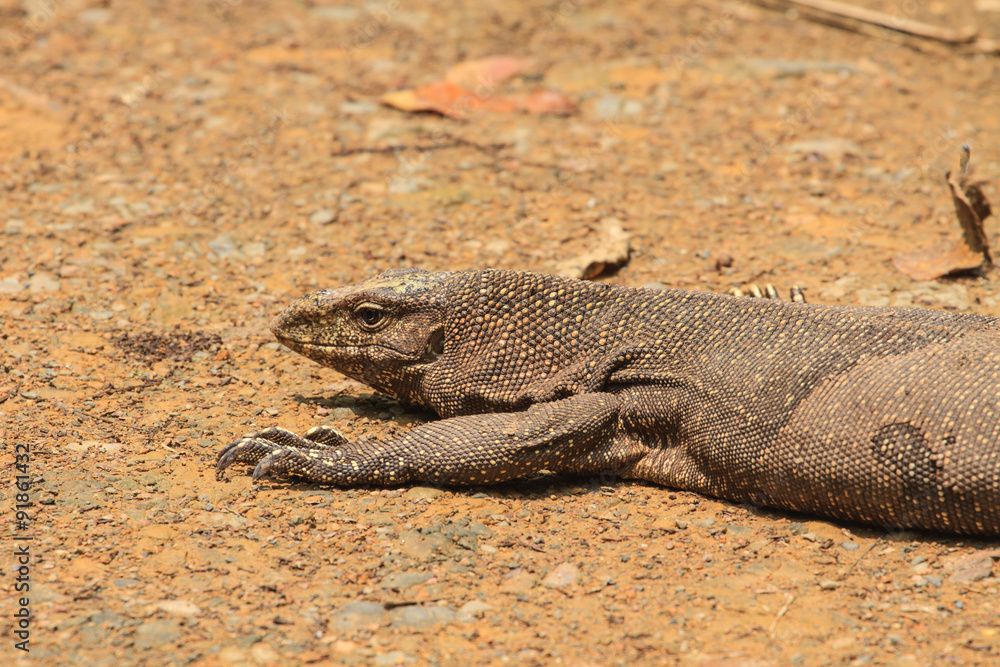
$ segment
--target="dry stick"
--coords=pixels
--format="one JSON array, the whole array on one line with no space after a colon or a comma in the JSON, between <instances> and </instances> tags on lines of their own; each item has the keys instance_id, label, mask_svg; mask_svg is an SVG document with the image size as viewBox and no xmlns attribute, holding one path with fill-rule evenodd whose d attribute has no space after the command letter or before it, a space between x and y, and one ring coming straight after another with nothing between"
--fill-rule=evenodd
<instances>
[{"instance_id":1,"label":"dry stick","mask_svg":"<svg viewBox=\"0 0 1000 667\"><path fill-rule=\"evenodd\" d=\"M784 602L784 603L775 616L769 628L769 635L772 640L776 639L777 626L779 621L788 611L795 598L794 594L788 593Z\"/></svg>"},{"instance_id":2,"label":"dry stick","mask_svg":"<svg viewBox=\"0 0 1000 667\"><path fill-rule=\"evenodd\" d=\"M879 539L873 542L865 552L860 555L843 576L840 580L845 581L866 556L877 546L885 541L886 537L880 537Z\"/></svg>"},{"instance_id":3,"label":"dry stick","mask_svg":"<svg viewBox=\"0 0 1000 667\"><path fill-rule=\"evenodd\" d=\"M366 153L390 153L399 151L412 150L423 152L460 147L470 147L483 152L495 151L510 147L511 143L500 143L482 144L462 139L458 139L447 142L418 145L393 145L381 147L364 147L348 148L332 151L329 155L337 157Z\"/></svg>"},{"instance_id":4,"label":"dry stick","mask_svg":"<svg viewBox=\"0 0 1000 667\"><path fill-rule=\"evenodd\" d=\"M836 26L854 29L854 25L844 20L879 26L893 31L937 41L951 45L967 45L976 41L978 30L975 26L968 26L957 30L925 23L832 0L752 0L757 4L770 8L802 10L807 19L827 21Z\"/></svg>"}]
</instances>

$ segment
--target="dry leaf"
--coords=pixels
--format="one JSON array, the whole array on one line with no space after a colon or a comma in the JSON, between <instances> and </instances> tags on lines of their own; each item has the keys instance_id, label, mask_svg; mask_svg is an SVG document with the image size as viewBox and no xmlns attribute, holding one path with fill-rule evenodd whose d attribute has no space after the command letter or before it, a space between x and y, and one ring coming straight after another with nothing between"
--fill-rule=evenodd
<instances>
[{"instance_id":1,"label":"dry leaf","mask_svg":"<svg viewBox=\"0 0 1000 667\"><path fill-rule=\"evenodd\" d=\"M892 260L893 265L900 271L915 281L923 281L932 280L959 271L972 270L983 264L983 255L973 251L963 241L957 240L945 245L931 248L921 249L897 255Z\"/></svg>"},{"instance_id":2,"label":"dry leaf","mask_svg":"<svg viewBox=\"0 0 1000 667\"><path fill-rule=\"evenodd\" d=\"M405 111L432 111L452 118L461 119L466 117L471 111L480 107L480 101L474 93L456 84L447 82L436 82L422 87L389 93L380 98L383 104Z\"/></svg>"},{"instance_id":3,"label":"dry leaf","mask_svg":"<svg viewBox=\"0 0 1000 667\"><path fill-rule=\"evenodd\" d=\"M549 90L540 90L524 96L515 96L510 99L521 109L531 114L569 115L573 114L577 108L575 104L561 92Z\"/></svg>"},{"instance_id":4,"label":"dry leaf","mask_svg":"<svg viewBox=\"0 0 1000 667\"><path fill-rule=\"evenodd\" d=\"M592 279L621 267L628 261L630 252L630 235L622 227L621 221L616 218L605 218L601 223L598 240L593 249L574 258L563 261L557 267L555 273L562 276L581 279Z\"/></svg>"},{"instance_id":5,"label":"dry leaf","mask_svg":"<svg viewBox=\"0 0 1000 667\"><path fill-rule=\"evenodd\" d=\"M947 172L946 177L958 218L963 230L965 241L971 250L981 254L989 267L994 264L987 236L984 227L983 220L991 215L991 207L982 190L979 183L966 183L964 175L957 183L951 173Z\"/></svg>"},{"instance_id":6,"label":"dry leaf","mask_svg":"<svg viewBox=\"0 0 1000 667\"><path fill-rule=\"evenodd\" d=\"M495 56L465 61L450 68L445 77L446 82L453 83L463 87L476 89L481 86L487 89L491 89L495 86L522 72L534 68L534 61L512 56Z\"/></svg>"},{"instance_id":7,"label":"dry leaf","mask_svg":"<svg viewBox=\"0 0 1000 667\"><path fill-rule=\"evenodd\" d=\"M456 119L463 119L478 111L489 111L503 113L510 113L521 111L537 114L549 114L568 115L576 109L573 103L561 93L553 91L538 91L526 96L505 97L501 96L481 96L454 83L443 81L424 86L385 94L380 100L383 104L405 111L432 111Z\"/></svg>"},{"instance_id":8,"label":"dry leaf","mask_svg":"<svg viewBox=\"0 0 1000 667\"><path fill-rule=\"evenodd\" d=\"M931 280L956 272L972 270L984 265L990 268L994 264L983 222L991 213L991 207L979 184L967 182L970 148L965 144L963 151L961 176L956 180L950 171L946 175L946 181L949 187L959 222L962 228L964 240L956 240L934 248L922 249L897 255L892 260L895 267L912 279L919 281Z\"/></svg>"}]
</instances>

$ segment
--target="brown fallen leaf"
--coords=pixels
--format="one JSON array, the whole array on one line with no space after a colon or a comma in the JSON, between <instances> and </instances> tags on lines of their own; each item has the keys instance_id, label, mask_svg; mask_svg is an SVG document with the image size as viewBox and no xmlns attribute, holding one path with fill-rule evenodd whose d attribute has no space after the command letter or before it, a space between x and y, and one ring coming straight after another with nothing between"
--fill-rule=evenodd
<instances>
[{"instance_id":1,"label":"brown fallen leaf","mask_svg":"<svg viewBox=\"0 0 1000 667\"><path fill-rule=\"evenodd\" d=\"M949 170L945 176L963 233L963 239L950 241L937 247L927 248L899 254L892 259L893 265L900 271L915 281L928 281L958 272L973 270L983 266L992 267L994 262L983 222L991 213L991 207L981 188L981 183L969 182L968 169L970 148L963 145L962 170L957 180Z\"/></svg>"},{"instance_id":2,"label":"brown fallen leaf","mask_svg":"<svg viewBox=\"0 0 1000 667\"><path fill-rule=\"evenodd\" d=\"M429 111L457 119L465 119L471 112L488 107L492 110L510 112L516 110L516 106L509 102L500 104L496 98L481 98L471 91L454 83L439 81L421 87L388 93L380 99L383 104L405 111Z\"/></svg>"},{"instance_id":3,"label":"brown fallen leaf","mask_svg":"<svg viewBox=\"0 0 1000 667\"><path fill-rule=\"evenodd\" d=\"M529 94L514 96L509 99L520 109L528 113L539 115L572 115L577 109L576 104L561 92L549 90L539 90Z\"/></svg>"},{"instance_id":4,"label":"brown fallen leaf","mask_svg":"<svg viewBox=\"0 0 1000 667\"><path fill-rule=\"evenodd\" d=\"M445 81L440 81L416 88L393 92L383 95L381 103L405 111L428 111L461 120L478 111L509 113L520 111L537 114L567 115L573 113L577 107L564 95L556 91L541 90L530 94L511 97L480 95L457 84Z\"/></svg>"},{"instance_id":5,"label":"brown fallen leaf","mask_svg":"<svg viewBox=\"0 0 1000 667\"><path fill-rule=\"evenodd\" d=\"M593 249L575 257L562 262L557 266L555 274L567 277L590 280L621 267L628 261L630 252L630 234L623 230L621 221L616 218L606 218L601 221L598 239Z\"/></svg>"},{"instance_id":6,"label":"brown fallen leaf","mask_svg":"<svg viewBox=\"0 0 1000 667\"><path fill-rule=\"evenodd\" d=\"M900 271L915 281L924 281L933 280L955 272L973 270L983 264L983 256L969 248L964 241L955 240L941 246L921 249L897 255L892 259L893 265Z\"/></svg>"},{"instance_id":7,"label":"brown fallen leaf","mask_svg":"<svg viewBox=\"0 0 1000 667\"><path fill-rule=\"evenodd\" d=\"M991 215L991 207L981 188L981 183L975 182L967 182L965 169L957 182L950 171L946 175L947 182L950 189L957 216L962 227L965 242L973 252L980 253L988 266L993 266L994 262L983 223L985 219Z\"/></svg>"},{"instance_id":8,"label":"brown fallen leaf","mask_svg":"<svg viewBox=\"0 0 1000 667\"><path fill-rule=\"evenodd\" d=\"M449 69L445 76L445 81L451 83L468 88L476 88L480 86L490 90L496 85L503 82L520 73L531 69L536 65L534 60L509 56L493 56L458 63Z\"/></svg>"}]
</instances>

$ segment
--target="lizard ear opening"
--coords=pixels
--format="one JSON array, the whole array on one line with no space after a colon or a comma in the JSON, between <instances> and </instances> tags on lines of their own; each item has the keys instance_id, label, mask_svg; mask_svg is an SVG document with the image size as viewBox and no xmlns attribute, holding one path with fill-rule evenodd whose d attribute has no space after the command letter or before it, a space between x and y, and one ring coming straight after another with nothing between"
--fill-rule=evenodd
<instances>
[{"instance_id":1,"label":"lizard ear opening","mask_svg":"<svg viewBox=\"0 0 1000 667\"><path fill-rule=\"evenodd\" d=\"M444 353L444 328L440 327L432 331L427 341L427 355L434 361Z\"/></svg>"}]
</instances>

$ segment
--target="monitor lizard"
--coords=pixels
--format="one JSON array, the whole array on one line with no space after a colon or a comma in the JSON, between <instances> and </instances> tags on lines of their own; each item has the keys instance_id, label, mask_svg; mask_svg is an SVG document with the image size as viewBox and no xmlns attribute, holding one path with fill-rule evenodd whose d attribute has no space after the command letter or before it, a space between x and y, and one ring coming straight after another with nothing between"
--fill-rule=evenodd
<instances>
[{"instance_id":1,"label":"monitor lizard","mask_svg":"<svg viewBox=\"0 0 1000 667\"><path fill-rule=\"evenodd\" d=\"M503 270L434 272L401 269L387 272L356 285L314 292L293 303L271 322L271 331L284 346L400 400L429 407L442 417L385 440L348 441L336 428L318 427L301 436L273 427L231 443L218 453L217 474L234 463L254 465L253 480L268 474L297 475L321 484L389 486L418 481L454 485L486 485L544 470L587 475L608 472L735 501L872 524L966 534L1000 535L1000 318L921 309L822 306L681 290L655 291Z\"/></svg>"}]
</instances>

